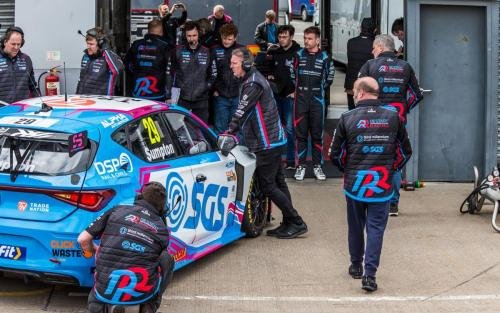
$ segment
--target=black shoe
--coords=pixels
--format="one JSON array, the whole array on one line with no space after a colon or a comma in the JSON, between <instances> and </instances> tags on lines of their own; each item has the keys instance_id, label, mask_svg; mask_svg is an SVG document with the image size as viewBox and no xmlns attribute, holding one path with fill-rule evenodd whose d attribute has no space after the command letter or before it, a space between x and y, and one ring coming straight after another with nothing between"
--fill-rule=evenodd
<instances>
[{"instance_id":1,"label":"black shoe","mask_svg":"<svg viewBox=\"0 0 500 313\"><path fill-rule=\"evenodd\" d=\"M363 274L363 268L361 264L354 264L354 263L349 266L349 274L352 278L357 279L361 279Z\"/></svg>"},{"instance_id":2,"label":"black shoe","mask_svg":"<svg viewBox=\"0 0 500 313\"><path fill-rule=\"evenodd\" d=\"M398 204L394 203L391 203L389 209L389 216L398 216L399 212L398 214Z\"/></svg>"},{"instance_id":3,"label":"black shoe","mask_svg":"<svg viewBox=\"0 0 500 313\"><path fill-rule=\"evenodd\" d=\"M267 230L266 233L267 236L277 236L280 231L285 228L286 224L284 220L279 226L273 229Z\"/></svg>"},{"instance_id":4,"label":"black shoe","mask_svg":"<svg viewBox=\"0 0 500 313\"><path fill-rule=\"evenodd\" d=\"M287 170L295 170L296 168L296 167L294 162L287 162L285 168Z\"/></svg>"},{"instance_id":5,"label":"black shoe","mask_svg":"<svg viewBox=\"0 0 500 313\"><path fill-rule=\"evenodd\" d=\"M368 291L366 292L371 292L376 291L378 287L377 288L376 278L371 276L363 276L362 279L362 289Z\"/></svg>"},{"instance_id":6,"label":"black shoe","mask_svg":"<svg viewBox=\"0 0 500 313\"><path fill-rule=\"evenodd\" d=\"M277 234L277 238L284 239L292 239L304 234L308 231L307 225L302 221L298 224L293 222L285 224L285 227L278 232Z\"/></svg>"}]
</instances>

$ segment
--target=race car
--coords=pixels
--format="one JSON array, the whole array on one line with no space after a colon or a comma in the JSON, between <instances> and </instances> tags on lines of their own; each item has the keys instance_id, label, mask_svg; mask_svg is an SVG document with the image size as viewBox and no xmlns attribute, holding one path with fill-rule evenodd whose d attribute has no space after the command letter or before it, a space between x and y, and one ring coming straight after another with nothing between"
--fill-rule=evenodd
<instances>
[{"instance_id":1,"label":"race car","mask_svg":"<svg viewBox=\"0 0 500 313\"><path fill-rule=\"evenodd\" d=\"M86 96L53 96L25 100L0 108L0 271L17 273L51 283L75 284L88 287L93 285L94 255L83 252L76 240L79 233L100 215L118 204L132 204L135 195L142 185L150 181L161 182L167 189L167 221L171 234L168 251L174 258L178 269L245 235L255 237L260 234L266 222L269 206L253 177L255 168L255 155L242 146L233 147L229 153L220 153L215 133L201 120L182 107L148 100L120 97ZM133 231L124 227L123 232Z\"/></svg>"}]
</instances>

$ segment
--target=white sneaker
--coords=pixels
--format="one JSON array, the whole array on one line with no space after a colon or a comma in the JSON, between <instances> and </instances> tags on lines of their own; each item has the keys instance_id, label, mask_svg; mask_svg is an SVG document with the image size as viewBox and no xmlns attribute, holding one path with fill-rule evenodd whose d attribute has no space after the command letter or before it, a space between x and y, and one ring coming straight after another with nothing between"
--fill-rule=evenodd
<instances>
[{"instance_id":1,"label":"white sneaker","mask_svg":"<svg viewBox=\"0 0 500 313\"><path fill-rule=\"evenodd\" d=\"M294 176L296 180L301 181L304 179L306 168L304 166L300 165L297 168Z\"/></svg>"},{"instance_id":2,"label":"white sneaker","mask_svg":"<svg viewBox=\"0 0 500 313\"><path fill-rule=\"evenodd\" d=\"M314 174L317 180L326 180L326 176L323 171L321 165L315 165L314 168Z\"/></svg>"}]
</instances>

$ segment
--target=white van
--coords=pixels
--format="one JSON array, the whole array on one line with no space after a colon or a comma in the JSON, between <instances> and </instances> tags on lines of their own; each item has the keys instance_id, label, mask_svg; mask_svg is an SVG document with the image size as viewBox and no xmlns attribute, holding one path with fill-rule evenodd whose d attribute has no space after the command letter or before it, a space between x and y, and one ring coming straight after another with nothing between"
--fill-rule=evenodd
<instances>
[{"instance_id":1,"label":"white van","mask_svg":"<svg viewBox=\"0 0 500 313\"><path fill-rule=\"evenodd\" d=\"M351 38L358 36L360 32L361 21L367 17L375 17L380 28L380 33L385 34L391 34L391 29L393 21L398 18L404 16L404 0L336 0L331 2L331 16L330 16L332 28L332 56L335 61L343 64L347 64L347 41ZM395 37L396 43L396 50L402 43Z\"/></svg>"}]
</instances>

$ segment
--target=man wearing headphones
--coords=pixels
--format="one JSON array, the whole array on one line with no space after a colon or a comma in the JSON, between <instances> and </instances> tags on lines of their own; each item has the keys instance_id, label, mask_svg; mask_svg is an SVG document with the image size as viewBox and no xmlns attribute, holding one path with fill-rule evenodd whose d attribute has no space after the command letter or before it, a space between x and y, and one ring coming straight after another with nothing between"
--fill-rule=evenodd
<instances>
[{"instance_id":1,"label":"man wearing headphones","mask_svg":"<svg viewBox=\"0 0 500 313\"><path fill-rule=\"evenodd\" d=\"M95 283L88 299L88 309L90 313L104 312L104 305L127 305L141 303L141 312L156 312L161 303L163 293L172 277L174 261L167 251L169 239L169 233L164 218L165 212L166 190L164 186L157 182L149 182L143 186L133 205L119 205L100 216L79 235L78 240L84 252L96 253ZM102 239L98 247L92 240L96 238ZM128 281L137 284L123 284Z\"/></svg>"},{"instance_id":2,"label":"man wearing headphones","mask_svg":"<svg viewBox=\"0 0 500 313\"><path fill-rule=\"evenodd\" d=\"M265 77L253 67L253 58L247 48L239 48L232 51L231 64L231 69L236 77L242 80L240 91L238 107L230 122L228 133L236 135L241 128L245 143L249 150L256 154L256 175L265 196L270 198L282 212L283 221L279 227L267 231L267 235L283 239L290 239L306 233L309 229L293 206L290 193L286 184L281 163L281 155L287 141L279 116L277 107L271 87Z\"/></svg>"},{"instance_id":3,"label":"man wearing headphones","mask_svg":"<svg viewBox=\"0 0 500 313\"><path fill-rule=\"evenodd\" d=\"M82 58L81 65L80 78L77 87L76 94L103 95L112 96L116 94L116 88L119 84L120 80L120 76L124 68L122 61L118 55L108 47L106 38L101 28L97 27L87 30L85 38L87 47Z\"/></svg>"},{"instance_id":4,"label":"man wearing headphones","mask_svg":"<svg viewBox=\"0 0 500 313\"><path fill-rule=\"evenodd\" d=\"M20 27L11 27L6 30L5 36L1 39L0 46L0 100L9 104L35 95L36 87L32 62L29 56L20 50L24 43L24 33Z\"/></svg>"}]
</instances>

